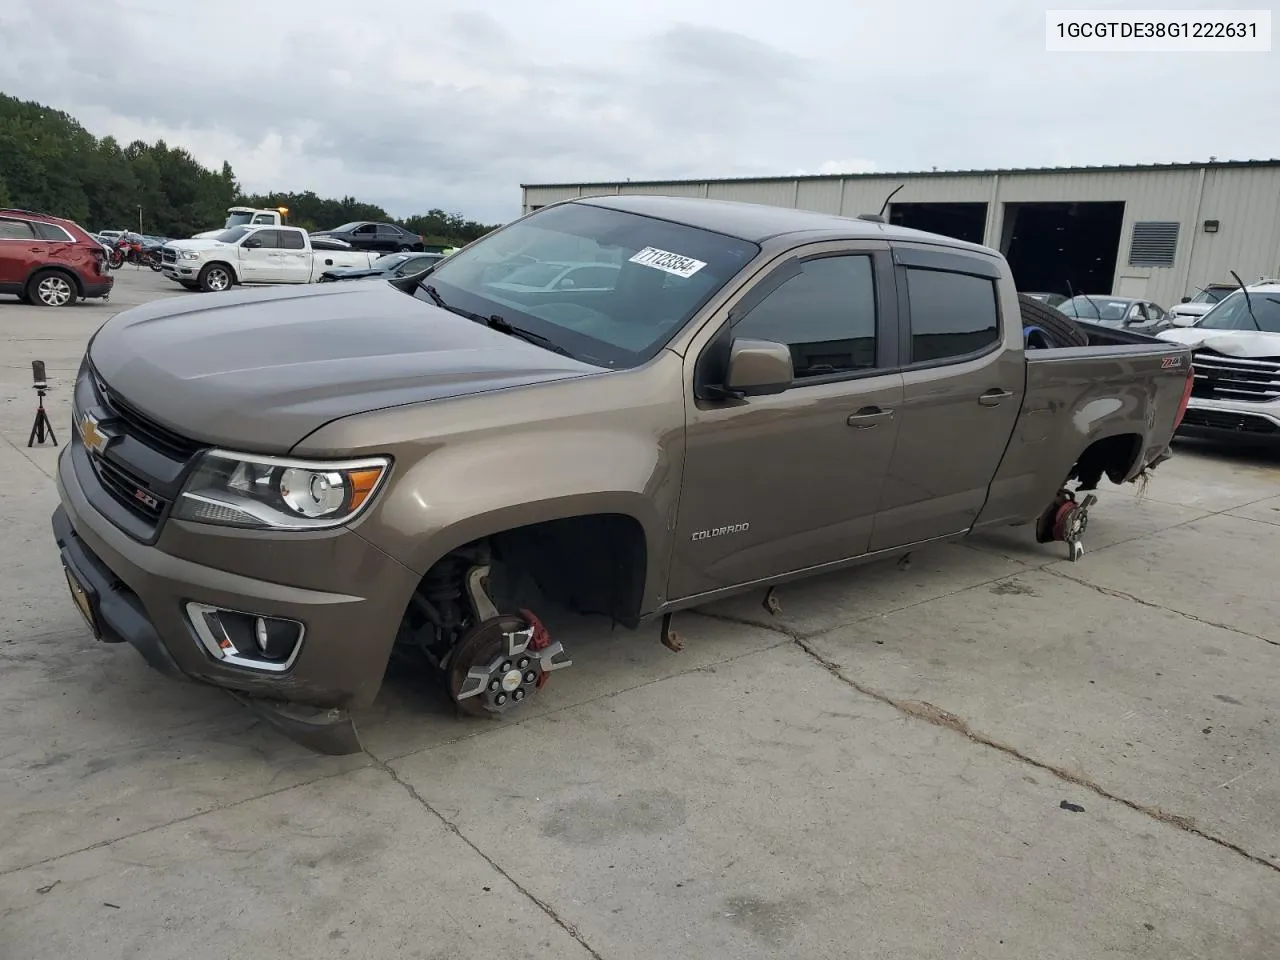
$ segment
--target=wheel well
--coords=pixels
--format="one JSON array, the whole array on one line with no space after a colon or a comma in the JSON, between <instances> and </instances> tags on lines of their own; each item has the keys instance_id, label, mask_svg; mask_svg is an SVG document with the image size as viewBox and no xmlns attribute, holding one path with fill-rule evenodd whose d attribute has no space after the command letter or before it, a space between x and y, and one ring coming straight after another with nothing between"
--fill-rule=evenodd
<instances>
[{"instance_id":1,"label":"wheel well","mask_svg":"<svg viewBox=\"0 0 1280 960\"><path fill-rule=\"evenodd\" d=\"M1098 440L1085 449L1073 467L1067 479L1079 480L1079 490L1095 490L1104 473L1113 484L1123 483L1141 453L1142 437L1136 434L1120 434Z\"/></svg>"},{"instance_id":2,"label":"wheel well","mask_svg":"<svg viewBox=\"0 0 1280 960\"><path fill-rule=\"evenodd\" d=\"M29 293L32 284L38 276L48 273L55 273L62 274L70 280L76 290L78 296L83 297L84 291L83 285L78 275L72 270L57 265L53 266L42 266L32 271L23 289Z\"/></svg>"},{"instance_id":3,"label":"wheel well","mask_svg":"<svg viewBox=\"0 0 1280 960\"><path fill-rule=\"evenodd\" d=\"M425 573L420 590L443 577L455 578L471 565L486 559L490 566L488 592L501 612L508 612L546 600L583 614L606 616L629 627L639 623L647 570L647 545L642 525L632 517L624 514L592 514L552 520L502 531L452 550Z\"/></svg>"}]
</instances>

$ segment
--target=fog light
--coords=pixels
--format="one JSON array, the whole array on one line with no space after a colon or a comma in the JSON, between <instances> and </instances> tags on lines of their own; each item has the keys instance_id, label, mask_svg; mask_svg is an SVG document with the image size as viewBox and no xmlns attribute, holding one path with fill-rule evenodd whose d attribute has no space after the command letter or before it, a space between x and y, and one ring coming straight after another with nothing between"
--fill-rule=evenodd
<instances>
[{"instance_id":1,"label":"fog light","mask_svg":"<svg viewBox=\"0 0 1280 960\"><path fill-rule=\"evenodd\" d=\"M252 614L191 602L186 605L188 616L196 635L207 652L221 662L258 670L279 672L289 669L297 658L305 631L303 624L295 620Z\"/></svg>"}]
</instances>

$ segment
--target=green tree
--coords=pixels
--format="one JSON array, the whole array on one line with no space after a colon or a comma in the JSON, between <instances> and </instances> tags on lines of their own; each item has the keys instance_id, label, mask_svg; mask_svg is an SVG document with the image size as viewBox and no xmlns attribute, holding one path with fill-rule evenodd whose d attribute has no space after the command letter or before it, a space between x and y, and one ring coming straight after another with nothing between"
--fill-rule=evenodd
<instances>
[{"instance_id":1,"label":"green tree","mask_svg":"<svg viewBox=\"0 0 1280 960\"><path fill-rule=\"evenodd\" d=\"M204 167L184 148L137 140L123 147L111 136L97 139L69 115L42 105L0 94L0 203L42 211L76 220L90 229L138 229L140 213L144 232L181 238L223 223L226 207L237 204L271 208L287 207L289 223L311 230L329 228L357 220L397 222L433 243L461 245L495 228L437 209L397 221L379 206L352 197L322 198L312 191L244 195L230 164L224 161L216 171Z\"/></svg>"}]
</instances>

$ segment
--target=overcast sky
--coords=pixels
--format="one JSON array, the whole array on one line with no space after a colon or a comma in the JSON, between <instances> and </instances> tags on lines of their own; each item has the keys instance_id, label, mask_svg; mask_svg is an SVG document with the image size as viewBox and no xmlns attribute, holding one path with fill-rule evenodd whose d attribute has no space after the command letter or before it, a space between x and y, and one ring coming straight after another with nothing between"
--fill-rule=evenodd
<instances>
[{"instance_id":1,"label":"overcast sky","mask_svg":"<svg viewBox=\"0 0 1280 960\"><path fill-rule=\"evenodd\" d=\"M0 0L0 91L67 110L95 134L182 144L209 166L228 159L247 190L311 190L381 202L394 216L439 207L491 223L518 214L521 183L1172 161L1280 158L1280 54L1046 54L1044 6L1020 0L657 0L617 4L566 0L409 0L396 4L332 0L204 0L198 3L130 0ZM1274 3L1164 0L1152 7L1274 7ZM1052 5L1095 9L1141 7L1142 3L1096 2Z\"/></svg>"}]
</instances>

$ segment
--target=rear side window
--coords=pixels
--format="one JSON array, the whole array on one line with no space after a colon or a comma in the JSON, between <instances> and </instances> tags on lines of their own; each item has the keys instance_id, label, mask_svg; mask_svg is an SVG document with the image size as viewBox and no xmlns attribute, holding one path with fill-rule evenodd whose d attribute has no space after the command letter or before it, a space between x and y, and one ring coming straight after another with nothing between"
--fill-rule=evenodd
<instances>
[{"instance_id":1,"label":"rear side window","mask_svg":"<svg viewBox=\"0 0 1280 960\"><path fill-rule=\"evenodd\" d=\"M49 241L64 242L75 242L73 237L65 229L58 225L54 224L42 223L37 222L30 224L37 236L41 239Z\"/></svg>"},{"instance_id":2,"label":"rear side window","mask_svg":"<svg viewBox=\"0 0 1280 960\"><path fill-rule=\"evenodd\" d=\"M876 303L871 256L845 255L812 259L802 263L800 272L785 281L751 309L734 327L734 337L770 340L790 346L796 380L874 368L876 353Z\"/></svg>"},{"instance_id":3,"label":"rear side window","mask_svg":"<svg viewBox=\"0 0 1280 960\"><path fill-rule=\"evenodd\" d=\"M977 354L994 345L1000 339L995 282L990 279L961 273L908 267L906 271L911 323L911 363L934 362Z\"/></svg>"},{"instance_id":4,"label":"rear side window","mask_svg":"<svg viewBox=\"0 0 1280 960\"><path fill-rule=\"evenodd\" d=\"M297 250L304 250L305 246L302 234L300 232L291 230L276 231L280 239L279 246L284 249Z\"/></svg>"},{"instance_id":5,"label":"rear side window","mask_svg":"<svg viewBox=\"0 0 1280 960\"><path fill-rule=\"evenodd\" d=\"M35 235L30 224L24 221L5 219L0 219L0 240L27 240L34 239Z\"/></svg>"}]
</instances>

